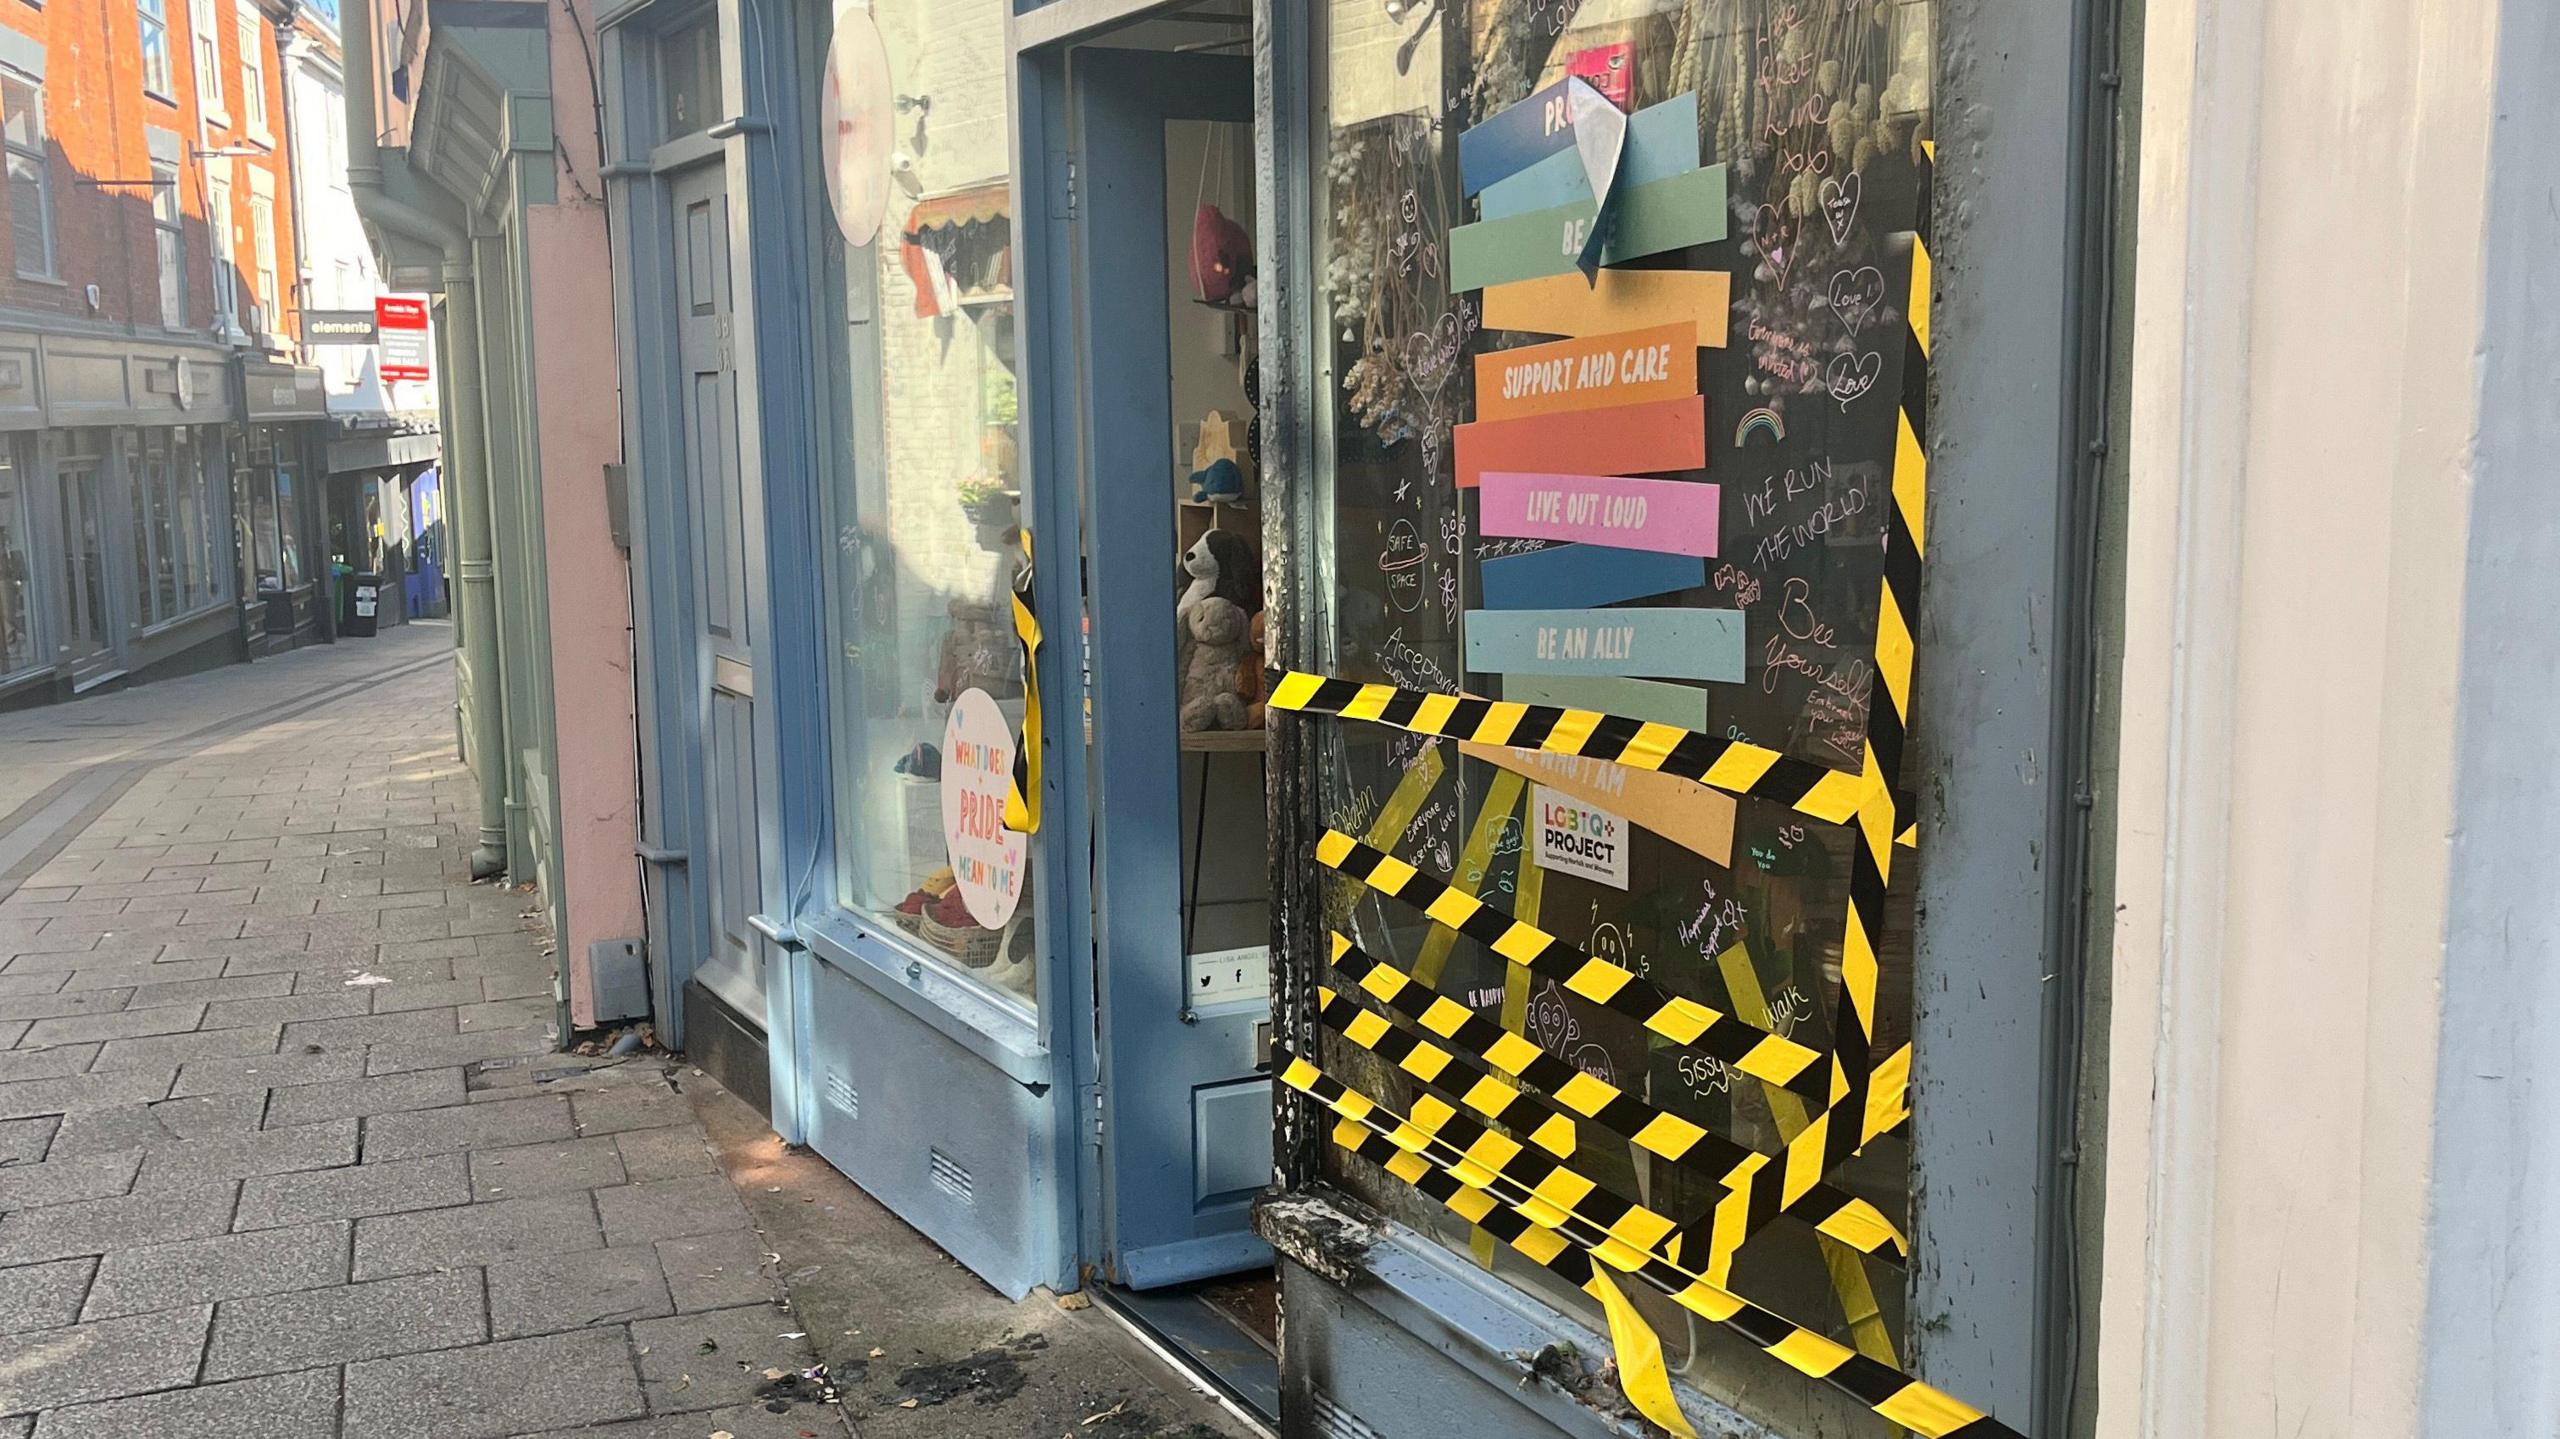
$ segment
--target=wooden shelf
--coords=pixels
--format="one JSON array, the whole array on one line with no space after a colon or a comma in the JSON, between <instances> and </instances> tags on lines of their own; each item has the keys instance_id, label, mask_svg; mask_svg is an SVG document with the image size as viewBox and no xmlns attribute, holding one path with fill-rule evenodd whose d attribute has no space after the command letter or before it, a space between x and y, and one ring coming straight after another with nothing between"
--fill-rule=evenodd
<instances>
[{"instance_id":1,"label":"wooden shelf","mask_svg":"<svg viewBox=\"0 0 2560 1439\"><path fill-rule=\"evenodd\" d=\"M1202 731L1181 733L1180 748L1187 752L1259 752L1267 749L1269 733L1266 728L1232 731Z\"/></svg>"}]
</instances>

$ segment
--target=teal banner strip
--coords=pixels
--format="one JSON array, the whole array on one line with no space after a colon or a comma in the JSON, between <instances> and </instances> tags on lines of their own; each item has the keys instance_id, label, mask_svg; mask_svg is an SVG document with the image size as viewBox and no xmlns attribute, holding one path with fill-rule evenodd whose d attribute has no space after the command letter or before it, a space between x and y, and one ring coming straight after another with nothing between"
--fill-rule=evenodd
<instances>
[{"instance_id":1,"label":"teal banner strip","mask_svg":"<svg viewBox=\"0 0 2560 1439\"><path fill-rule=\"evenodd\" d=\"M1511 701L1586 709L1703 732L1709 730L1708 690L1644 680L1606 677L1573 677L1504 673L1499 698Z\"/></svg>"},{"instance_id":2,"label":"teal banner strip","mask_svg":"<svg viewBox=\"0 0 2560 1439\"><path fill-rule=\"evenodd\" d=\"M1690 173L1700 168L1696 97L1693 92L1631 114L1617 181L1620 187L1633 187ZM1515 175L1486 187L1479 196L1479 220L1491 221L1592 200L1589 182L1578 153L1569 149L1539 161Z\"/></svg>"},{"instance_id":3,"label":"teal banner strip","mask_svg":"<svg viewBox=\"0 0 2560 1439\"><path fill-rule=\"evenodd\" d=\"M1587 198L1572 203L1502 219L1461 226L1450 231L1451 289L1465 291L1513 281L1542 278L1571 271L1598 210ZM1639 186L1620 186L1616 221L1600 259L1603 266L1726 238L1727 168L1717 164Z\"/></svg>"},{"instance_id":4,"label":"teal banner strip","mask_svg":"<svg viewBox=\"0 0 2560 1439\"><path fill-rule=\"evenodd\" d=\"M1466 668L1472 672L1512 672L1558 675L1633 677L1738 682L1744 678L1744 621L1740 611L1692 609L1614 609L1610 610L1472 610L1465 615Z\"/></svg>"}]
</instances>

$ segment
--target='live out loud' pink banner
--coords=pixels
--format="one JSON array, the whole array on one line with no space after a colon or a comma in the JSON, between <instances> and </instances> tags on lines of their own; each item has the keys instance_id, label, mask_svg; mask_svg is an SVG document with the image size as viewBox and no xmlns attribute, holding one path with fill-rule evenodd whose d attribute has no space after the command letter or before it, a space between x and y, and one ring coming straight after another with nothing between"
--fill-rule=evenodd
<instances>
[{"instance_id":1,"label":"'live out loud' pink banner","mask_svg":"<svg viewBox=\"0 0 2560 1439\"><path fill-rule=\"evenodd\" d=\"M1715 483L1565 474L1488 471L1482 476L1480 530L1487 536L1576 541L1662 553L1712 557L1718 553L1720 489Z\"/></svg>"}]
</instances>

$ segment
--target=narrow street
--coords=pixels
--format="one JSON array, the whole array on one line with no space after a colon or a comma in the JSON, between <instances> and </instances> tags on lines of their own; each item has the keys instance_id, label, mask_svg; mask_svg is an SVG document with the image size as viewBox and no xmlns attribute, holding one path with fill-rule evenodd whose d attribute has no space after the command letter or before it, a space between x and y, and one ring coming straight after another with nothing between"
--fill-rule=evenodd
<instances>
[{"instance_id":1,"label":"narrow street","mask_svg":"<svg viewBox=\"0 0 2560 1439\"><path fill-rule=\"evenodd\" d=\"M884 1434L1211 1434L1209 1405L1155 1388L1120 1336L1044 1296L1008 1306L811 1156L785 1152L754 1114L679 1059L582 1059L556 1052L551 963L529 893L466 879L473 781L453 753L449 629L418 624L384 637L0 719L0 767L14 811L0 822L0 1345L0 1436L466 1439L582 1434L790 1439L848 1433L833 1385Z\"/></svg>"}]
</instances>

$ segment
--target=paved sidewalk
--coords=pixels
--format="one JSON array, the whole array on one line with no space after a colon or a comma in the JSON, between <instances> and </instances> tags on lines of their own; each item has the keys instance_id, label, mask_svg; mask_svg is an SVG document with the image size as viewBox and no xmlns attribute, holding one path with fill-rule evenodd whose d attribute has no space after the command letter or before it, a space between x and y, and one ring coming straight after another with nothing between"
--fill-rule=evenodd
<instances>
[{"instance_id":1,"label":"paved sidewalk","mask_svg":"<svg viewBox=\"0 0 2560 1439\"><path fill-rule=\"evenodd\" d=\"M371 645L352 643L0 721L0 854L21 830L0 898L0 1438L183 1435L212 1439L501 1439L519 1435L769 1439L848 1432L799 1372L813 1361L747 1209L717 1165L684 1088L705 1081L658 1059L599 1064L554 1054L549 961L517 891L466 882L473 782L453 756L450 669L431 660L450 632L423 626Z\"/></svg>"}]
</instances>

